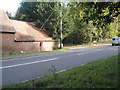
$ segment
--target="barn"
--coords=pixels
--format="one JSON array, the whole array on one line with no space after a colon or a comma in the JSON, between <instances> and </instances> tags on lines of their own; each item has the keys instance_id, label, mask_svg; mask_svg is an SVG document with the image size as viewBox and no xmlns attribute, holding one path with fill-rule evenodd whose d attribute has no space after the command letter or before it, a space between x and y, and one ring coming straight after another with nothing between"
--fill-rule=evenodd
<instances>
[{"instance_id":1,"label":"barn","mask_svg":"<svg viewBox=\"0 0 120 90\"><path fill-rule=\"evenodd\" d=\"M5 12L1 10L0 11L0 37L1 35L0 40L1 43L0 46L2 50L2 53L19 52L24 52L41 51L52 51L54 46L54 40L50 37L49 37L45 31L40 29L41 28L34 27L36 26L32 23L22 21L14 20L9 19Z\"/></svg>"}]
</instances>

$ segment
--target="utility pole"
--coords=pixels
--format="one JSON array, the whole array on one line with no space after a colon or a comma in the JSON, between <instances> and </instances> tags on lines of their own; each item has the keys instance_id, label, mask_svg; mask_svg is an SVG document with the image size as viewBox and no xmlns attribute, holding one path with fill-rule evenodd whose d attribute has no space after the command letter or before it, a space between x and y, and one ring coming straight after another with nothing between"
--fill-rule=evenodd
<instances>
[{"instance_id":1,"label":"utility pole","mask_svg":"<svg viewBox=\"0 0 120 90\"><path fill-rule=\"evenodd\" d=\"M61 4L60 2L61 6L60 11L60 49L62 49L62 7L63 5L62 0L61 0Z\"/></svg>"},{"instance_id":2,"label":"utility pole","mask_svg":"<svg viewBox=\"0 0 120 90\"><path fill-rule=\"evenodd\" d=\"M52 16L53 12L52 12L46 20L41 27L42 30L43 27L50 18Z\"/></svg>"}]
</instances>

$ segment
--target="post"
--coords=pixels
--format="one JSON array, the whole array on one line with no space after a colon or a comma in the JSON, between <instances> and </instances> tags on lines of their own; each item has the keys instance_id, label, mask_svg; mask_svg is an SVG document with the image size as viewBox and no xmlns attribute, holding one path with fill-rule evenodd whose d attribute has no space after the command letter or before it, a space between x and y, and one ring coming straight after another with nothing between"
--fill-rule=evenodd
<instances>
[{"instance_id":1,"label":"post","mask_svg":"<svg viewBox=\"0 0 120 90\"><path fill-rule=\"evenodd\" d=\"M42 43L41 41L39 47L40 45L40 51L42 51Z\"/></svg>"},{"instance_id":2,"label":"post","mask_svg":"<svg viewBox=\"0 0 120 90\"><path fill-rule=\"evenodd\" d=\"M61 4L60 17L60 49L62 49L62 7L63 5L62 0L61 0Z\"/></svg>"}]
</instances>

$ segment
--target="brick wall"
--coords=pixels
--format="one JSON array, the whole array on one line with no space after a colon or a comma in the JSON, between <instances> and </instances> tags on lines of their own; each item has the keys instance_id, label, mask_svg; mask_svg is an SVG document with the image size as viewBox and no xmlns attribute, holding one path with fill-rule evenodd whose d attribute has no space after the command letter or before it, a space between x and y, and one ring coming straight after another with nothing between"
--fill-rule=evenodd
<instances>
[{"instance_id":1,"label":"brick wall","mask_svg":"<svg viewBox=\"0 0 120 90\"><path fill-rule=\"evenodd\" d=\"M2 53L19 52L24 51L25 52L40 51L40 42L14 42L14 40L15 34L3 33L2 34L2 40L1 38L2 44L0 44L0 47L2 47ZM41 49L43 51L52 51L54 46L54 42L43 42Z\"/></svg>"}]
</instances>

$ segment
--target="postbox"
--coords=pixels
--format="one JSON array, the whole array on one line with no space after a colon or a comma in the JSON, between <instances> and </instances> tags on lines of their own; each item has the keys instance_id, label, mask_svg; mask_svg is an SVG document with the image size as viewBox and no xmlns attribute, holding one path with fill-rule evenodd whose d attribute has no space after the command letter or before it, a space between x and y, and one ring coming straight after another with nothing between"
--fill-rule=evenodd
<instances>
[{"instance_id":1,"label":"postbox","mask_svg":"<svg viewBox=\"0 0 120 90\"><path fill-rule=\"evenodd\" d=\"M41 41L40 43L40 47L41 47L43 43Z\"/></svg>"}]
</instances>

